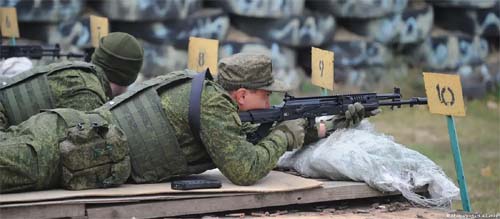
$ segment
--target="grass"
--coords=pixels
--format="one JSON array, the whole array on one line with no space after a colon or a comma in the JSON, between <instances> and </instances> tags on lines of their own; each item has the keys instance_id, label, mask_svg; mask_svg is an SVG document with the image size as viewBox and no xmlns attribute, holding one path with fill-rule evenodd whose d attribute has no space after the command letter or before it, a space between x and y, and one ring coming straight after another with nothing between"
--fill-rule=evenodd
<instances>
[{"instance_id":1,"label":"grass","mask_svg":"<svg viewBox=\"0 0 500 219\"><path fill-rule=\"evenodd\" d=\"M460 146L464 170L473 211L484 213L500 213L500 111L500 102L494 98L482 100L477 100L466 103L467 117L455 117L456 128ZM425 106L415 108L404 108L392 111L388 110L370 119L375 125L378 131L394 136L396 141L427 156L443 169L450 178L457 184L454 162L449 140L447 124L445 116L430 114ZM462 209L461 201L457 201L453 203L455 209Z\"/></svg>"},{"instance_id":2,"label":"grass","mask_svg":"<svg viewBox=\"0 0 500 219\"><path fill-rule=\"evenodd\" d=\"M491 214L500 212L500 95L494 96L496 93L482 100L466 101L466 117L455 117L456 129L460 146L464 171L467 183L472 211ZM396 141L427 156L443 169L452 180L458 186L448 132L446 117L441 115L430 114L426 105L412 108L406 107L392 111L388 108L384 108L382 113L370 119L378 131L394 137ZM383 85L369 91L384 92L391 92L392 83L401 86L404 97L417 96L423 96L423 83L420 74L411 73L400 77L396 76L389 80L391 86ZM293 93L300 96L320 95L320 89L310 84L310 82L305 82L298 93ZM340 85L336 85L335 89L346 93L353 92L368 91L363 89L358 90ZM452 204L454 209L462 209L461 201L456 201Z\"/></svg>"}]
</instances>

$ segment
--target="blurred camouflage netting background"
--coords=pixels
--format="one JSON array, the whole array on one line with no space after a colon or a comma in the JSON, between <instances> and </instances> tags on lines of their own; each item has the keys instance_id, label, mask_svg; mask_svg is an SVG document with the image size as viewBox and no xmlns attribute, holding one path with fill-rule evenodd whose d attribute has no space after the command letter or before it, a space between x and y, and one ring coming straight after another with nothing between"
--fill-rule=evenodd
<instances>
[{"instance_id":1,"label":"blurred camouflage netting background","mask_svg":"<svg viewBox=\"0 0 500 219\"><path fill-rule=\"evenodd\" d=\"M141 39L145 50L145 61L141 76L142 80L187 67L187 45L189 36L217 39L220 43L219 54L220 58L239 52L262 52L272 55L275 74L294 88L298 88L309 70L310 60L310 47L315 46L335 52L335 82L371 91L380 83L390 83L393 77L409 77L425 71L444 72L458 72L461 76L466 97L482 97L489 92L497 93L500 86L500 64L499 49L500 23L500 1L495 0L279 0L103 0L0 0L0 6L9 6L17 8L21 38L19 45L31 43L46 45L59 43L66 52L76 52L90 46L89 15L93 14L108 17L110 22L110 30L127 32Z\"/></svg>"}]
</instances>

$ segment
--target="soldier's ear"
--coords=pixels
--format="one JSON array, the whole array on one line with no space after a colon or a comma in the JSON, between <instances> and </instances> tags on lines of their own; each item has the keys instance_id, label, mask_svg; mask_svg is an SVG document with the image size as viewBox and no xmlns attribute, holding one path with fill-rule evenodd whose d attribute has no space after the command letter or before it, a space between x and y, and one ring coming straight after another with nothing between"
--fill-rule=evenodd
<instances>
[{"instance_id":1,"label":"soldier's ear","mask_svg":"<svg viewBox=\"0 0 500 219\"><path fill-rule=\"evenodd\" d=\"M241 105L245 104L245 100L248 90L244 88L240 88L235 91L234 91L233 95L236 102L240 105Z\"/></svg>"}]
</instances>

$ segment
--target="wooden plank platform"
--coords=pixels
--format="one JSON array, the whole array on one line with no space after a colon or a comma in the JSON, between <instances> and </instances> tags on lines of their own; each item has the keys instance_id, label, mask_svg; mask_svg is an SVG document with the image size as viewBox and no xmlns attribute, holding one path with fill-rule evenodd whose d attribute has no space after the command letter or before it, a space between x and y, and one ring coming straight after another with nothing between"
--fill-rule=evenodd
<instances>
[{"instance_id":1,"label":"wooden plank platform","mask_svg":"<svg viewBox=\"0 0 500 219\"><path fill-rule=\"evenodd\" d=\"M2 218L40 218L63 217L104 218L146 218L175 216L236 210L310 203L386 196L398 193L381 193L369 187L364 183L335 181L325 181L322 187L318 188L281 192L261 193L230 193L187 195L155 195L111 198L100 198L72 200L66 200L47 202L37 202L13 205L0 205L0 214Z\"/></svg>"}]
</instances>

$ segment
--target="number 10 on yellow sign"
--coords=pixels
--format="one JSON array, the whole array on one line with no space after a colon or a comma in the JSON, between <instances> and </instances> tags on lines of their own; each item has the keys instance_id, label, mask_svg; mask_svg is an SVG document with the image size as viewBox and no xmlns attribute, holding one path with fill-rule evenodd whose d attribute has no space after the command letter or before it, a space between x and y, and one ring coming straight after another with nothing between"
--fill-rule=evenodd
<instances>
[{"instance_id":1,"label":"number 10 on yellow sign","mask_svg":"<svg viewBox=\"0 0 500 219\"><path fill-rule=\"evenodd\" d=\"M423 73L426 93L427 95L429 109L431 113L446 115L450 140L451 148L453 154L457 176L457 179L459 184L462 204L464 211L470 212L471 210L469 196L467 190L467 185L463 168L459 144L453 116L465 116L465 110L462 92L462 88L459 75L455 75L434 73Z\"/></svg>"},{"instance_id":2,"label":"number 10 on yellow sign","mask_svg":"<svg viewBox=\"0 0 500 219\"><path fill-rule=\"evenodd\" d=\"M426 92L428 99L428 103L429 109L431 113L446 115L459 116L465 116L465 110L462 92L462 88L459 75L444 74L434 73L429 73L425 72L423 74L425 85Z\"/></svg>"}]
</instances>

